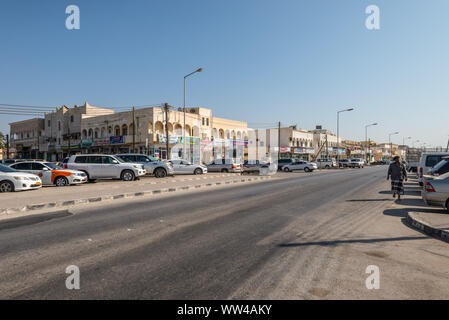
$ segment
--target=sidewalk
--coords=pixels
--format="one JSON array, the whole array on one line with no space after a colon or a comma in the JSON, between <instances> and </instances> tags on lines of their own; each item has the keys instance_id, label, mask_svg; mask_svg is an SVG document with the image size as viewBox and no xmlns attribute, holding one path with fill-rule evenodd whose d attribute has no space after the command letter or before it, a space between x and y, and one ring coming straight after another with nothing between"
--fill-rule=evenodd
<instances>
[{"instance_id":1,"label":"sidewalk","mask_svg":"<svg viewBox=\"0 0 449 320\"><path fill-rule=\"evenodd\" d=\"M445 211L441 209L432 209L424 212L422 211L417 211L409 212L407 216L407 222L414 227L429 235L440 239L444 241L449 242L449 214Z\"/></svg>"},{"instance_id":2,"label":"sidewalk","mask_svg":"<svg viewBox=\"0 0 449 320\"><path fill-rule=\"evenodd\" d=\"M118 180L103 180L98 183L59 187L52 186L30 191L18 192L2 194L0 200L0 215L5 214L50 208L71 206L84 203L105 201L117 199L139 197L160 193L182 191L192 189L233 184L254 181L259 181L271 178L262 176L242 176L239 174L210 174L202 176L184 176L168 177L164 179L159 179L152 177L143 177L138 181L126 182Z\"/></svg>"}]
</instances>

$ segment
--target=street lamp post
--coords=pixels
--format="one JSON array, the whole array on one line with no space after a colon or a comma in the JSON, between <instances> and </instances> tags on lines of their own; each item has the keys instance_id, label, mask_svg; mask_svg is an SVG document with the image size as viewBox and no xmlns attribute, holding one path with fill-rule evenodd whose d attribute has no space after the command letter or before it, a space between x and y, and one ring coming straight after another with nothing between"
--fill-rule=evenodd
<instances>
[{"instance_id":1,"label":"street lamp post","mask_svg":"<svg viewBox=\"0 0 449 320\"><path fill-rule=\"evenodd\" d=\"M190 76L196 73L204 71L202 70L204 69L200 68L195 71L185 76L184 77L184 103L183 108L184 118L183 137L183 159L185 159L186 147L186 79Z\"/></svg>"},{"instance_id":2,"label":"street lamp post","mask_svg":"<svg viewBox=\"0 0 449 320\"><path fill-rule=\"evenodd\" d=\"M395 133L390 133L389 136L390 152L392 158L393 157L393 153L392 144L391 137L392 135L396 135L400 133L398 132L393 132Z\"/></svg>"},{"instance_id":3,"label":"street lamp post","mask_svg":"<svg viewBox=\"0 0 449 320\"><path fill-rule=\"evenodd\" d=\"M339 153L340 144L339 129L339 121L340 113L352 111L355 109L353 108L348 108L350 109L340 110L342 111L337 111L337 164L338 168L340 166L339 161L340 160Z\"/></svg>"},{"instance_id":4,"label":"street lamp post","mask_svg":"<svg viewBox=\"0 0 449 320\"><path fill-rule=\"evenodd\" d=\"M370 163L370 159L367 157L369 157L368 152L369 143L368 140L368 127L375 126L379 124L377 123L371 123L373 124L366 125L365 128L365 147L366 159L368 164Z\"/></svg>"}]
</instances>

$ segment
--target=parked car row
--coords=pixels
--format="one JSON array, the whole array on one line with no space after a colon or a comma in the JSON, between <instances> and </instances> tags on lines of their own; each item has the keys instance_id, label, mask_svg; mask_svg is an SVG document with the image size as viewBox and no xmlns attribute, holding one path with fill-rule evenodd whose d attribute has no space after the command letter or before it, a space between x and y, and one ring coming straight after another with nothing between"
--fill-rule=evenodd
<instances>
[{"instance_id":1,"label":"parked car row","mask_svg":"<svg viewBox=\"0 0 449 320\"><path fill-rule=\"evenodd\" d=\"M424 186L424 176L431 174L431 175L436 174L443 174L444 168L444 164L433 173L431 171L444 160L449 157L449 153L443 152L436 152L432 153L423 153L421 156L418 167L418 181L420 186Z\"/></svg>"}]
</instances>

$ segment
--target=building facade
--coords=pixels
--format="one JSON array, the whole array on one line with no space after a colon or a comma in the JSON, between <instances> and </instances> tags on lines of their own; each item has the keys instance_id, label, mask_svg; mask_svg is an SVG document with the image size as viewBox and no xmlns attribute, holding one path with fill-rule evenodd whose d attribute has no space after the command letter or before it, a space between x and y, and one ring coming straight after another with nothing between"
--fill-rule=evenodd
<instances>
[{"instance_id":1,"label":"building facade","mask_svg":"<svg viewBox=\"0 0 449 320\"><path fill-rule=\"evenodd\" d=\"M44 127L44 119L40 118L34 118L32 119L11 123L10 124L10 147L15 150L16 156L18 158L30 158L39 159L43 158L44 154L39 148L39 143L42 138Z\"/></svg>"},{"instance_id":2,"label":"building facade","mask_svg":"<svg viewBox=\"0 0 449 320\"><path fill-rule=\"evenodd\" d=\"M131 110L117 113L110 109L91 106L87 102L82 106L77 106L70 108L63 106L50 113L46 114L44 119L38 119L41 133L35 140L29 142L30 147L38 151L40 156L50 161L58 161L71 154L88 153L105 153L110 154L130 152L136 152L151 155L161 159L178 159L183 157L197 163L208 163L220 158L231 158L243 161L247 148L248 130L246 122L213 117L211 109L205 108L186 108L184 133L184 113L182 108L170 108L166 113L162 106ZM16 128L25 126L20 123L11 123L11 132L17 133L20 137L21 132ZM34 119L26 121L38 121Z\"/></svg>"}]
</instances>

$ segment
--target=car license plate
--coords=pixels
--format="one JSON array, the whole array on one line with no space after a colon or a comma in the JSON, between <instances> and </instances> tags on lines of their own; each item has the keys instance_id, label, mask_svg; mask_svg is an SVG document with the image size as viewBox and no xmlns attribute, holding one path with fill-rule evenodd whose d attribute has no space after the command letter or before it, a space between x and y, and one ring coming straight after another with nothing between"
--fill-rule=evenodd
<instances>
[{"instance_id":1,"label":"car license plate","mask_svg":"<svg viewBox=\"0 0 449 320\"><path fill-rule=\"evenodd\" d=\"M38 186L42 184L40 182L36 182L35 185Z\"/></svg>"}]
</instances>

